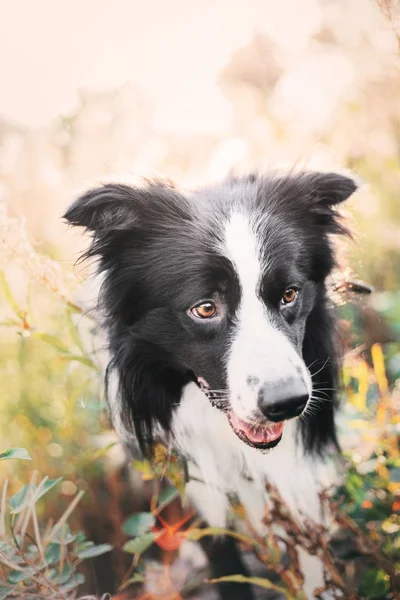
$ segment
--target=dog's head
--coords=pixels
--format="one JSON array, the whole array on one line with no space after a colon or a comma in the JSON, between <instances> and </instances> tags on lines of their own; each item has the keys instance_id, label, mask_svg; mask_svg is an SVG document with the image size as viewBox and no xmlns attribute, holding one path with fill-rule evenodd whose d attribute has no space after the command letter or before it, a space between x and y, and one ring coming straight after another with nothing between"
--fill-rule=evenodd
<instances>
[{"instance_id":1,"label":"dog's head","mask_svg":"<svg viewBox=\"0 0 400 600\"><path fill-rule=\"evenodd\" d=\"M334 173L303 172L231 179L219 185L183 194L167 183L153 182L141 188L112 184L90 191L77 199L64 216L71 224L85 227L92 232L93 241L87 255L98 258L104 281L100 297L101 308L106 314L113 368L118 372L120 418L127 428L134 428L141 444L150 441L155 423L168 431L174 409L179 403L183 387L190 381L196 381L217 409L224 410L233 430L245 443L260 449L270 448L280 441L285 420L305 414L303 431L306 446L320 449L326 438L334 438L332 415L337 372L333 320L326 296L325 281L335 264L331 235L347 233L335 208L355 191L356 186L352 178Z\"/></svg>"}]
</instances>

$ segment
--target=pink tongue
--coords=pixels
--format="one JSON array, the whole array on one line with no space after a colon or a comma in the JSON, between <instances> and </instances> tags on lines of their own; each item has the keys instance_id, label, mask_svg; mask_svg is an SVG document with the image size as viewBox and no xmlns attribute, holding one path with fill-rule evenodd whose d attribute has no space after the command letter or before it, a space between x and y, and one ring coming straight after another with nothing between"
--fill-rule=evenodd
<instances>
[{"instance_id":1,"label":"pink tongue","mask_svg":"<svg viewBox=\"0 0 400 600\"><path fill-rule=\"evenodd\" d=\"M231 411L229 418L232 428L243 433L251 442L260 444L261 443L265 444L273 442L280 438L282 434L284 426L284 422L273 423L269 423L266 425L253 427L248 423L242 420L233 413Z\"/></svg>"}]
</instances>

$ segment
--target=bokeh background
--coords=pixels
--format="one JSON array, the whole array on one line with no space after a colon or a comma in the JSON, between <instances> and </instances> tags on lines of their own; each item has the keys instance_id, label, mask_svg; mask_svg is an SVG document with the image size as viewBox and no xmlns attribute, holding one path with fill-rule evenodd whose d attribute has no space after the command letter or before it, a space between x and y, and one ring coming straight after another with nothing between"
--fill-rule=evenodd
<instances>
[{"instance_id":1,"label":"bokeh background","mask_svg":"<svg viewBox=\"0 0 400 600\"><path fill-rule=\"evenodd\" d=\"M383 514L369 518L368 488L359 494L357 503L364 522L386 523L387 535L398 540L400 463L398 449L400 394L400 99L399 8L397 2L364 0L168 0L118 0L52 1L0 0L0 379L0 448L27 447L33 461L0 463L0 483L7 478L13 492L28 481L33 469L52 478L63 477L57 494L39 509L43 518L58 516L80 489L86 492L72 520L97 542L110 542L117 547L105 580L97 564L89 567L85 591L115 591L126 570L120 549L125 538L119 529L123 520L136 506L125 475L121 475L121 453L116 446L107 451L114 438L107 425L93 334L96 324L86 313L80 284L85 271L74 264L86 242L80 232L69 230L60 218L70 201L87 186L114 178L161 175L185 187L220 179L229 173L280 166L345 167L354 171L364 184L345 209L356 239L342 248L346 276L365 281L375 289L370 298L342 298L341 312L347 324L344 407L342 437L348 456L376 479L385 498Z\"/></svg>"}]
</instances>

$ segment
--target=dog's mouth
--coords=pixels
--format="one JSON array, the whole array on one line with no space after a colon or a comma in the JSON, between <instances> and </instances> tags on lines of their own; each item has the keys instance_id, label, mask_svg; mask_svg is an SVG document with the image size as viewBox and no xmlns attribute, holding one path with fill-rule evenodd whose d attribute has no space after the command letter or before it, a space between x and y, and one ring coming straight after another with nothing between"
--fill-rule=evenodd
<instances>
[{"instance_id":1,"label":"dog's mouth","mask_svg":"<svg viewBox=\"0 0 400 600\"><path fill-rule=\"evenodd\" d=\"M228 415L228 420L234 432L243 442L252 447L263 450L267 450L275 447L280 441L282 437L284 426L284 422L268 422L264 424L257 424L255 425L239 418L236 414L229 410Z\"/></svg>"},{"instance_id":2,"label":"dog's mouth","mask_svg":"<svg viewBox=\"0 0 400 600\"><path fill-rule=\"evenodd\" d=\"M221 396L216 392L212 390L206 381L202 377L198 377L197 380L200 387L209 399L213 406L221 410L226 413L231 428L241 441L254 448L262 450L267 450L273 448L278 445L282 437L284 426L284 422L266 422L262 424L255 424L241 419L230 409L226 394Z\"/></svg>"}]
</instances>

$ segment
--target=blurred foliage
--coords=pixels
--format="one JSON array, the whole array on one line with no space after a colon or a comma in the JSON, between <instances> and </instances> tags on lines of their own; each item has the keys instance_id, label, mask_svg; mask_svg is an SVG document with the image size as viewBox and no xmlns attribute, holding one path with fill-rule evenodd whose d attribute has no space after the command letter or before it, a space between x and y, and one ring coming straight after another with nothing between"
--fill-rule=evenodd
<instances>
[{"instance_id":1,"label":"blurred foliage","mask_svg":"<svg viewBox=\"0 0 400 600\"><path fill-rule=\"evenodd\" d=\"M101 400L101 382L98 376L98 366L95 362L92 335L95 328L94 321L72 302L68 300L54 283L48 290L43 284L30 279L20 294L23 299L19 303L4 273L0 273L0 287L3 300L0 321L2 331L0 368L3 393L6 401L0 404L0 421L2 425L2 441L3 445L28 447L30 455L36 466L43 463L47 475L51 477L61 476L65 478L64 489L74 489L78 476L83 474L86 466L95 472L96 466L93 456L93 437L108 422ZM21 484L12 466L5 469L5 475L13 473L12 487ZM21 467L17 472L26 473L29 467ZM86 452L81 449L85 447L92 449Z\"/></svg>"},{"instance_id":2,"label":"blurred foliage","mask_svg":"<svg viewBox=\"0 0 400 600\"><path fill-rule=\"evenodd\" d=\"M82 497L82 493L78 493L62 516L54 523L50 522L40 527L36 508L38 501L60 482L61 478L52 481L46 477L36 484L37 472L34 472L29 483L22 488L7 501L8 480L6 480L3 487L0 514L0 599L30 597L49 597L55 600L66 600L76 597L76 589L85 581L85 577L78 571L78 567L83 560L99 556L111 550L112 546L108 544L97 545L87 540L83 532L72 533L66 521Z\"/></svg>"}]
</instances>

